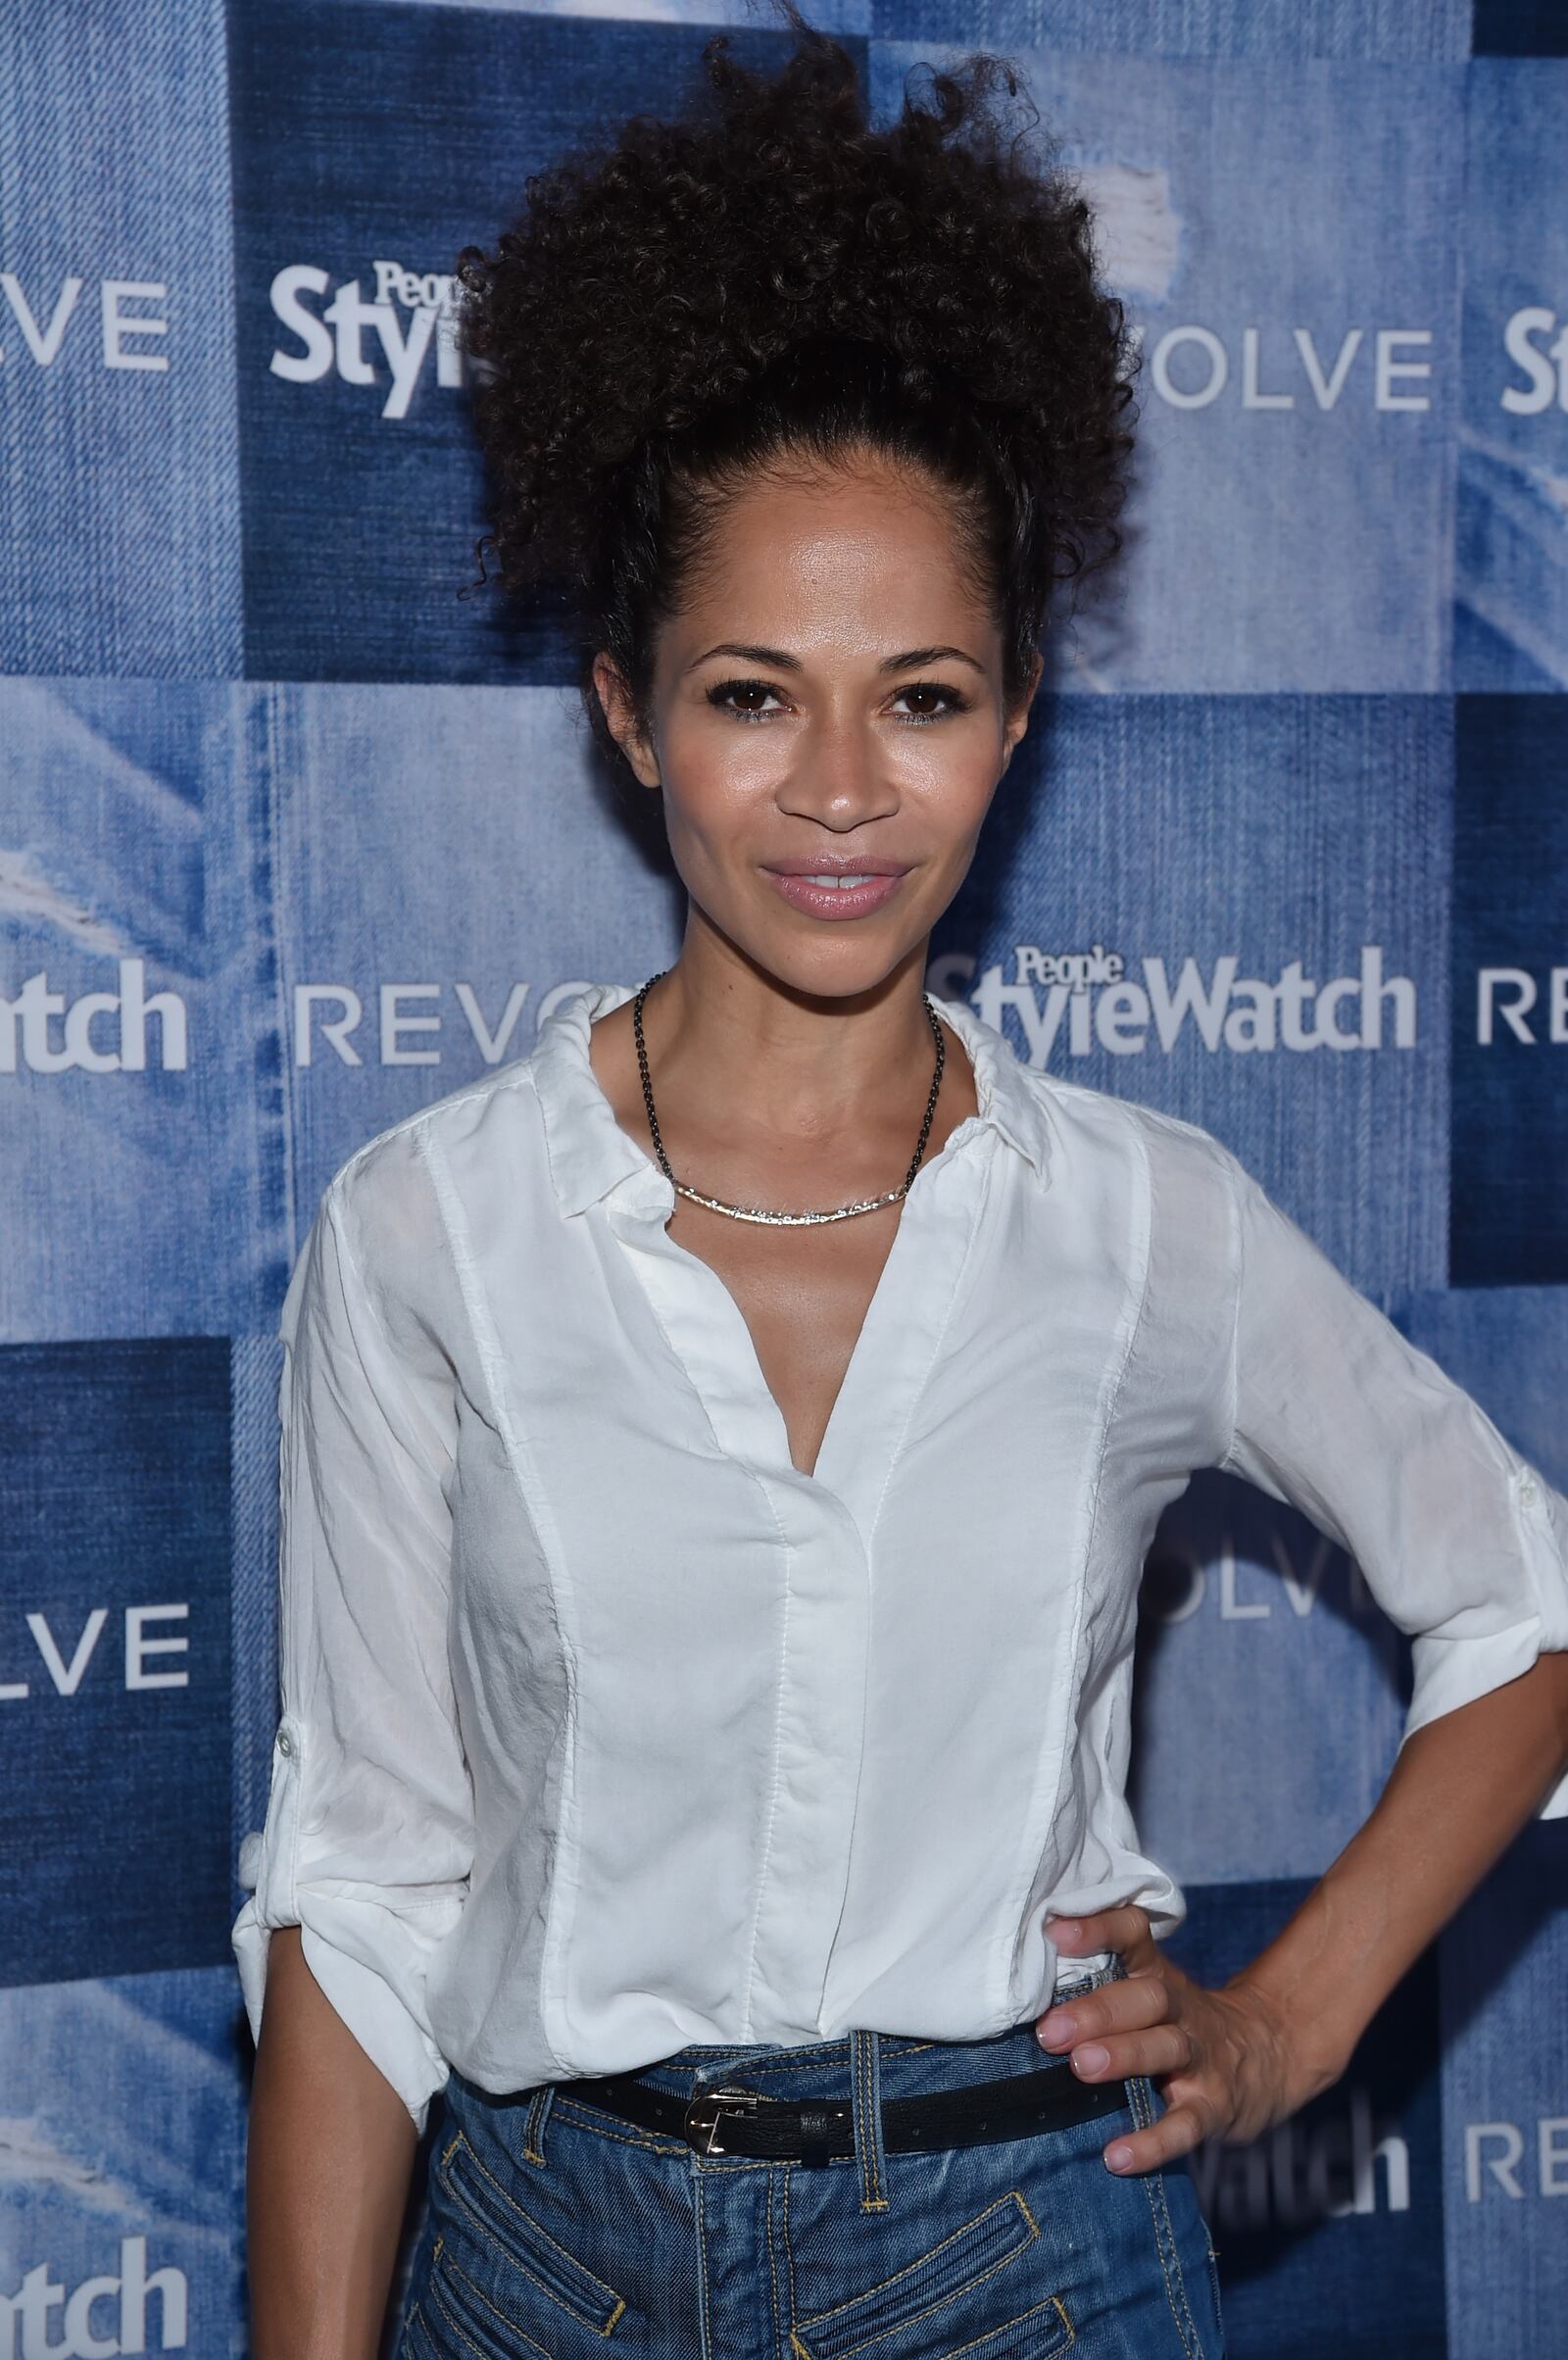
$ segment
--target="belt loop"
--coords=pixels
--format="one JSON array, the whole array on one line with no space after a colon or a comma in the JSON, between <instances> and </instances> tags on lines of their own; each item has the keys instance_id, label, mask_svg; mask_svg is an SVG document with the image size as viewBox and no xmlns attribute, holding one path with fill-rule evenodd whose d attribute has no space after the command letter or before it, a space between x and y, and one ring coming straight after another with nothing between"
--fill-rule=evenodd
<instances>
[{"instance_id":1,"label":"belt loop","mask_svg":"<svg viewBox=\"0 0 1568 2360\"><path fill-rule=\"evenodd\" d=\"M888 2209L886 2159L884 2150L880 2076L879 2035L874 2031L853 2030L850 2035L854 2137L860 2177L860 2211L871 2212Z\"/></svg>"},{"instance_id":2,"label":"belt loop","mask_svg":"<svg viewBox=\"0 0 1568 2360\"><path fill-rule=\"evenodd\" d=\"M538 2087L533 2093L525 2120L523 2139L523 2160L540 2168L545 2165L544 2134L555 2091L554 2082Z\"/></svg>"}]
</instances>

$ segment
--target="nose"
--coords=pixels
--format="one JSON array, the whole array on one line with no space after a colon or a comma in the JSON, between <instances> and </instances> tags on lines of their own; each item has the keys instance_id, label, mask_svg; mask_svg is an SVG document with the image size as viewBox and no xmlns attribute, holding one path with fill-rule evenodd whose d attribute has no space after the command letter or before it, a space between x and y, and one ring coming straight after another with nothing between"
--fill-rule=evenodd
<instances>
[{"instance_id":1,"label":"nose","mask_svg":"<svg viewBox=\"0 0 1568 2360\"><path fill-rule=\"evenodd\" d=\"M777 788L778 808L787 814L809 819L833 832L846 833L875 818L892 815L899 810L900 798L893 769L872 731L849 716L820 718L798 744L797 757L789 765Z\"/></svg>"}]
</instances>

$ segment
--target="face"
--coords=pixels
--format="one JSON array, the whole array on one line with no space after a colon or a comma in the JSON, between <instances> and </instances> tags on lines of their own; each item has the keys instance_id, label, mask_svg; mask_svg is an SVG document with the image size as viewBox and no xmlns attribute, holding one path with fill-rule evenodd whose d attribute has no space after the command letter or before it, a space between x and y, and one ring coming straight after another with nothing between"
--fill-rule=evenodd
<instances>
[{"instance_id":1,"label":"face","mask_svg":"<svg viewBox=\"0 0 1568 2360\"><path fill-rule=\"evenodd\" d=\"M871 459L852 469L765 477L731 500L683 612L661 627L647 736L637 735L614 666L602 654L594 674L612 727L643 784L661 787L672 857L690 897L693 924L710 926L757 966L795 992L838 998L871 992L920 950L967 872L997 784L1024 731L1040 664L1018 709L1004 710L1001 634L958 565L953 525L938 487Z\"/></svg>"}]
</instances>

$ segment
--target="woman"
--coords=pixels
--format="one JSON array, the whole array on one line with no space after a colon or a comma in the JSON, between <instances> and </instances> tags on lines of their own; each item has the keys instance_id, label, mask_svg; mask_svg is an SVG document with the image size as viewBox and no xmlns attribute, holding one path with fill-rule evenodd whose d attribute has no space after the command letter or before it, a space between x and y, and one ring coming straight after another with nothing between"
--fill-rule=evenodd
<instances>
[{"instance_id":1,"label":"woman","mask_svg":"<svg viewBox=\"0 0 1568 2360\"><path fill-rule=\"evenodd\" d=\"M601 985L556 1012L535 1049L368 1143L328 1187L283 1305L283 1703L267 1829L250 1843L236 1945L259 2044L250 2149L250 2248L257 2360L374 2351L420 2127L446 2097L397 2350L408 2360L590 2352L889 2360L1215 2357L1224 2348L1213 2248L1181 2156L1202 2137L1252 2138L1337 2079L1373 2011L1561 1775L1568 1714L1568 1507L1198 1128L1031 1071L965 1006L923 996L928 946L1027 724L1053 583L1108 555L1129 442L1130 354L1118 306L1096 289L1086 208L999 133L983 59L871 133L847 54L788 10L798 46L777 79L748 76L711 41L706 103L530 182L528 218L494 255L464 258L507 580L564 582L584 625L586 708L622 775L657 797L689 908L679 959L638 990ZM1169 1875L1141 1853L1123 1795L1137 1583L1159 1511L1209 1463L1308 1507L1418 1644L1408 1739L1375 1814L1266 1952L1217 1991L1185 1977L1153 1940L1181 1916Z\"/></svg>"}]
</instances>

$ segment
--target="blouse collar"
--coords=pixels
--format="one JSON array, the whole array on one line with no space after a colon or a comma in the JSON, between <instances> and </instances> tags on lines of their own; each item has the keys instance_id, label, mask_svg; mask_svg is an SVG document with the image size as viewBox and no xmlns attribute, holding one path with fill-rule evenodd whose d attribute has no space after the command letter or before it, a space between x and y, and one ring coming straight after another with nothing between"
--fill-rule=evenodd
<instances>
[{"instance_id":1,"label":"blouse collar","mask_svg":"<svg viewBox=\"0 0 1568 2360\"><path fill-rule=\"evenodd\" d=\"M537 1044L529 1059L543 1113L552 1179L564 1213L579 1213L634 1173L653 1174L663 1192L669 1187L656 1163L620 1126L588 1058L590 1026L635 994L637 985L600 984L582 987L555 1007L540 1028ZM1004 1036L979 1018L966 1004L932 995L934 1007L962 1042L974 1067L978 1123L995 1129L1033 1167L1043 1184L1048 1184L1053 1132L1043 1091Z\"/></svg>"}]
</instances>

